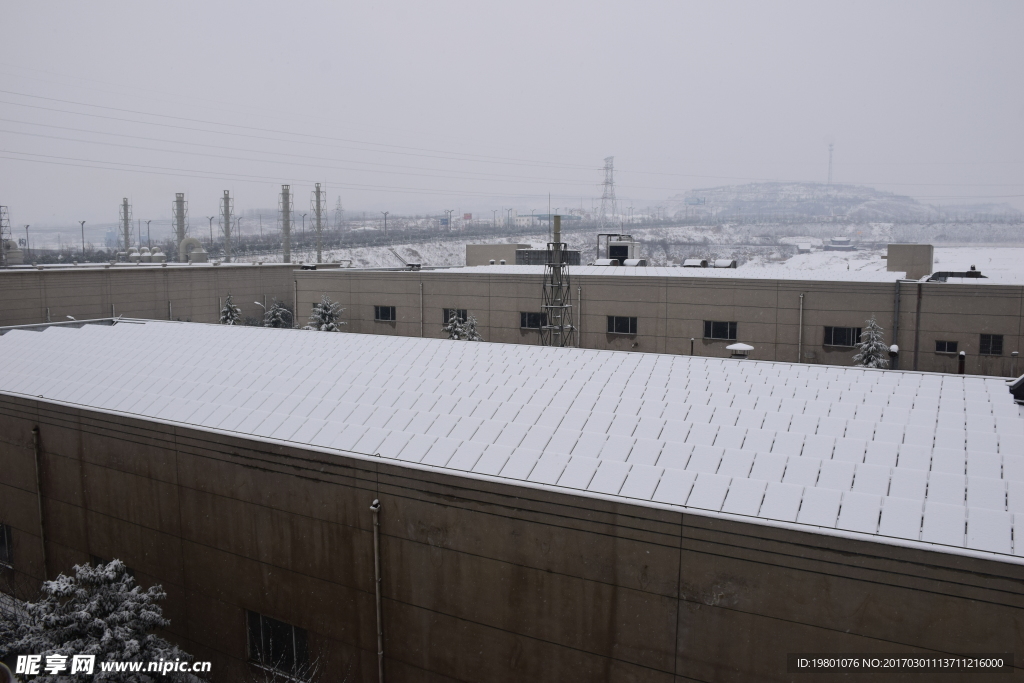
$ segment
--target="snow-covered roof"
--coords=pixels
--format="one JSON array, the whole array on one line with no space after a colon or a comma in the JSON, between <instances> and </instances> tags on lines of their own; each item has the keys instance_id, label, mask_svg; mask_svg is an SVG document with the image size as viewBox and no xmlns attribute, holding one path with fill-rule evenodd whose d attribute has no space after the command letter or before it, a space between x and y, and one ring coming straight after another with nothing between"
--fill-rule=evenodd
<instances>
[{"instance_id":1,"label":"snow-covered roof","mask_svg":"<svg viewBox=\"0 0 1024 683\"><path fill-rule=\"evenodd\" d=\"M465 477L484 477L520 484L813 532L1024 563L1024 420L1003 379L826 366L590 350L150 321L123 321L112 326L50 327L41 332L14 330L0 336L5 371L0 377L0 392L362 457L381 457L404 467L441 469Z\"/></svg>"},{"instance_id":2,"label":"snow-covered roof","mask_svg":"<svg viewBox=\"0 0 1024 683\"><path fill-rule=\"evenodd\" d=\"M757 279L881 282L894 282L905 277L904 273L878 271L859 272L821 271L788 269L781 266L775 267L705 268L653 266L642 267L624 266L568 266L570 277L586 276L665 277L700 278ZM543 275L547 266L505 265L488 265L448 269L438 269L430 271L436 273L476 273L530 275Z\"/></svg>"}]
</instances>

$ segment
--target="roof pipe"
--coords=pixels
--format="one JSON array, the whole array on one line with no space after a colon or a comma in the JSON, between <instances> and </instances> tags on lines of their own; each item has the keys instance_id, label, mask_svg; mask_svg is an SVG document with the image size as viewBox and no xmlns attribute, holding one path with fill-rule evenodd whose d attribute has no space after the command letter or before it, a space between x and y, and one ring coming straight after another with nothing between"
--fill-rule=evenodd
<instances>
[{"instance_id":1,"label":"roof pipe","mask_svg":"<svg viewBox=\"0 0 1024 683\"><path fill-rule=\"evenodd\" d=\"M799 293L799 306L798 339L798 355L797 362L799 363L803 362L802 346L803 330L804 293Z\"/></svg>"}]
</instances>

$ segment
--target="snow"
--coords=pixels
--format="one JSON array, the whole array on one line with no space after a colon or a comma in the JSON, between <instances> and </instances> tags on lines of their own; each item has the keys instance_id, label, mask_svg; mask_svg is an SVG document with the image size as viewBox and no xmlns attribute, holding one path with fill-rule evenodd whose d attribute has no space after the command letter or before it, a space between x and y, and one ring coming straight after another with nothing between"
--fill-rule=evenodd
<instances>
[{"instance_id":1,"label":"snow","mask_svg":"<svg viewBox=\"0 0 1024 683\"><path fill-rule=\"evenodd\" d=\"M855 368L544 347L158 321L124 321L112 326L50 327L41 332L14 330L0 336L0 348L9 369L0 376L0 392L361 458L385 457L398 466L439 469L461 477L481 477L593 496L629 499L631 503L878 541L1024 563L1024 517L1024 420L1003 379ZM137 367L146 367L147 382L139 383Z\"/></svg>"}]
</instances>

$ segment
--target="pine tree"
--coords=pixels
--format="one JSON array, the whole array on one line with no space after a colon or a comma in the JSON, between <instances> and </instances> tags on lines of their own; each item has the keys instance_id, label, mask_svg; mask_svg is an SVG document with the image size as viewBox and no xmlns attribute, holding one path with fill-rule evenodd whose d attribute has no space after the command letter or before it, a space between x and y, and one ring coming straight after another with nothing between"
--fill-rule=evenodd
<instances>
[{"instance_id":1,"label":"pine tree","mask_svg":"<svg viewBox=\"0 0 1024 683\"><path fill-rule=\"evenodd\" d=\"M237 325L241 323L242 317L241 309L237 306L233 304L232 297L229 293L220 314L220 323L228 325Z\"/></svg>"},{"instance_id":2,"label":"pine tree","mask_svg":"<svg viewBox=\"0 0 1024 683\"><path fill-rule=\"evenodd\" d=\"M482 337L477 330L477 321L474 316L470 315L462 326L463 334L462 339L469 341L483 341Z\"/></svg>"},{"instance_id":3,"label":"pine tree","mask_svg":"<svg viewBox=\"0 0 1024 683\"><path fill-rule=\"evenodd\" d=\"M446 334L448 339L453 340L478 341L483 341L482 337L477 330L477 320L472 316L468 316L465 320L461 320L456 310L452 310L449 318L443 329Z\"/></svg>"},{"instance_id":4,"label":"pine tree","mask_svg":"<svg viewBox=\"0 0 1024 683\"><path fill-rule=\"evenodd\" d=\"M269 309L265 311L263 326L273 328L292 328L292 312L283 304L275 299Z\"/></svg>"},{"instance_id":5,"label":"pine tree","mask_svg":"<svg viewBox=\"0 0 1024 683\"><path fill-rule=\"evenodd\" d=\"M884 341L884 330L878 324L874 317L866 322L866 327L862 330L859 351L853 358L853 364L857 366L883 369L888 367L889 363L887 356L889 348Z\"/></svg>"},{"instance_id":6,"label":"pine tree","mask_svg":"<svg viewBox=\"0 0 1024 683\"><path fill-rule=\"evenodd\" d=\"M341 332L340 327L347 324L339 320L341 314L345 309L341 308L339 304L331 301L327 295L323 294L320 304L314 304L309 320L309 324L303 329L333 332Z\"/></svg>"},{"instance_id":7,"label":"pine tree","mask_svg":"<svg viewBox=\"0 0 1024 683\"><path fill-rule=\"evenodd\" d=\"M152 632L170 625L158 603L167 597L161 586L155 585L144 591L137 586L122 562L116 559L107 564L94 567L82 564L74 567L75 577L60 575L56 580L44 582L41 597L37 602L22 604L16 614L0 613L0 622L5 622L0 630L6 636L0 640L0 659L12 658L20 654L44 655L66 656L67 669L58 676L43 675L34 681L91 682L95 676L81 673L70 675L72 655L95 655L94 674L99 672L100 662L115 661L132 662L191 661L192 657ZM106 674L103 680L124 683L153 683L158 680L198 683L203 680L188 672L153 676L143 672Z\"/></svg>"}]
</instances>

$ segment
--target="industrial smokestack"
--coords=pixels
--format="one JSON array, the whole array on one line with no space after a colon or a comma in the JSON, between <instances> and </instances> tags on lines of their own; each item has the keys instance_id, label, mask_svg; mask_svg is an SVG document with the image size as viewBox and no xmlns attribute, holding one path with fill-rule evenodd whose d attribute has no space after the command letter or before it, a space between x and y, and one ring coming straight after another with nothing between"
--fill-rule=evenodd
<instances>
[{"instance_id":1,"label":"industrial smokestack","mask_svg":"<svg viewBox=\"0 0 1024 683\"><path fill-rule=\"evenodd\" d=\"M281 198L281 218L283 245L283 261L290 264L290 237L291 215L291 198L289 185L282 185Z\"/></svg>"}]
</instances>

